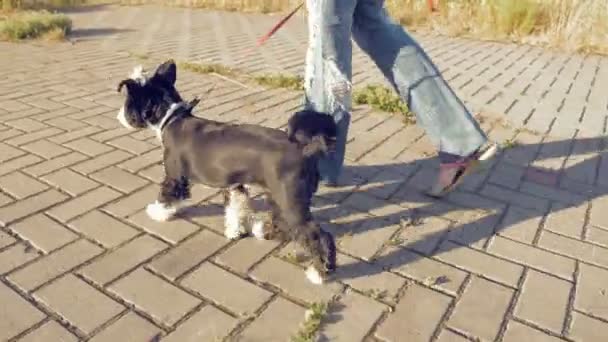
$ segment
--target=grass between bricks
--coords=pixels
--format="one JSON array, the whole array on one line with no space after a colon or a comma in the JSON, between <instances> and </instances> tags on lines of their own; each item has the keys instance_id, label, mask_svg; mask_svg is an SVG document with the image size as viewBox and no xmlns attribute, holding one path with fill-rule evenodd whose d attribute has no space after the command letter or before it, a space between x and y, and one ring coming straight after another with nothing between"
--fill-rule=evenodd
<instances>
[{"instance_id":1,"label":"grass between bricks","mask_svg":"<svg viewBox=\"0 0 608 342\"><path fill-rule=\"evenodd\" d=\"M24 11L8 12L4 14L0 14L0 40L17 41L29 39L59 40L63 40L70 31L72 27L72 22L70 18L63 14L52 13L45 10L39 11Z\"/></svg>"},{"instance_id":2,"label":"grass between bricks","mask_svg":"<svg viewBox=\"0 0 608 342\"><path fill-rule=\"evenodd\" d=\"M328 309L328 304L322 302L320 303L313 303L310 307L306 312L305 316L305 320L301 326L298 332L291 338L291 342L311 342L315 341L316 336L323 319L327 315Z\"/></svg>"},{"instance_id":3,"label":"grass between bricks","mask_svg":"<svg viewBox=\"0 0 608 342\"><path fill-rule=\"evenodd\" d=\"M304 81L301 76L278 74L256 75L251 75L244 71L219 64L209 64L186 62L180 62L179 65L183 69L202 74L215 74L232 78L243 79L249 82L268 88L279 88L300 91L304 90ZM393 114L399 115L403 118L405 123L412 123L415 121L414 117L407 106L393 90L380 85L369 85L361 89L355 89L353 92L353 103L360 105L368 105L377 110Z\"/></svg>"}]
</instances>

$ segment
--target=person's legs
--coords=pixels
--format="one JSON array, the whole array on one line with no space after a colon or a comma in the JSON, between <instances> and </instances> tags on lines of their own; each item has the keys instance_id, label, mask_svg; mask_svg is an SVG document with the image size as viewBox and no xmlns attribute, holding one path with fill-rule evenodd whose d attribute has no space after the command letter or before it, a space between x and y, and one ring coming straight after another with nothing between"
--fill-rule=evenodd
<instances>
[{"instance_id":1,"label":"person's legs","mask_svg":"<svg viewBox=\"0 0 608 342\"><path fill-rule=\"evenodd\" d=\"M370 56L417 118L417 122L424 128L432 142L438 147L441 164L438 183L432 191L439 196L467 172L472 160L480 157L475 154L487 142L487 138L474 118L441 76L438 69L423 50L401 25L394 23L389 17L381 0L359 0L354 14L353 31L354 39L361 49Z\"/></svg>"},{"instance_id":2,"label":"person's legs","mask_svg":"<svg viewBox=\"0 0 608 342\"><path fill-rule=\"evenodd\" d=\"M328 157L319 161L319 170L322 181L332 184L336 183L343 166L348 130L350 119L352 84L352 53L351 32L353 15L357 0L307 0L309 39L309 43L306 59L305 82L305 108L329 114L333 116L338 126L337 138L335 152Z\"/></svg>"}]
</instances>

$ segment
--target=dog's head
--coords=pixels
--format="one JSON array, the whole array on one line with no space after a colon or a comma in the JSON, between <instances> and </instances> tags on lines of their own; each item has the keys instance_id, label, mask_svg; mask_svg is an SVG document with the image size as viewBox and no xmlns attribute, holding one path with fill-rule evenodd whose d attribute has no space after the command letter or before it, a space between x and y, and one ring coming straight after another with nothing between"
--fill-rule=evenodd
<instances>
[{"instance_id":1,"label":"dog's head","mask_svg":"<svg viewBox=\"0 0 608 342\"><path fill-rule=\"evenodd\" d=\"M122 125L130 129L142 128L157 125L169 109L171 105L183 101L175 88L176 76L176 63L172 60L168 60L158 66L151 76L145 75L141 66L135 68L129 78L121 81L118 85L117 91L120 92L126 88L125 101L118 114L117 118Z\"/></svg>"}]
</instances>

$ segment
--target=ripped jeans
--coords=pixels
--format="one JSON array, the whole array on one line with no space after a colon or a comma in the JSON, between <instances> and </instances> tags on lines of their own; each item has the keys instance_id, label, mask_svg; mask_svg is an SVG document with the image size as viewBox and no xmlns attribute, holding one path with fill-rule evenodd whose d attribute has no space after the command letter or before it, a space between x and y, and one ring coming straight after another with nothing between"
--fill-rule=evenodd
<instances>
[{"instance_id":1,"label":"ripped jeans","mask_svg":"<svg viewBox=\"0 0 608 342\"><path fill-rule=\"evenodd\" d=\"M343 166L349 125L352 97L352 52L351 33L355 42L375 63L416 117L433 143L438 147L441 162L450 162L460 157L470 155L486 143L487 138L474 118L450 88L428 56L403 27L393 22L385 10L383 0L306 0L308 12L309 42L306 58L305 81L305 108L333 115L338 126L338 138L335 154L318 162L323 181L336 182Z\"/></svg>"}]
</instances>

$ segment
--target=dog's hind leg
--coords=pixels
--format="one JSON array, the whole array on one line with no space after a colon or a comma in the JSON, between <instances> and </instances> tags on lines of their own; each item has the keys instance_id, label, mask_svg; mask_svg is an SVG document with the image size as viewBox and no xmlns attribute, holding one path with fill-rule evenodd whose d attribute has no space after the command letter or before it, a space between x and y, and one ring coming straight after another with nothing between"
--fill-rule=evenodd
<instances>
[{"instance_id":1,"label":"dog's hind leg","mask_svg":"<svg viewBox=\"0 0 608 342\"><path fill-rule=\"evenodd\" d=\"M177 212L182 202L190 197L190 185L183 169L179 163L168 158L169 153L166 150L164 167L165 171L165 177L161 185L161 189L157 201L146 206L146 212L149 217L156 221L167 221L173 217Z\"/></svg>"},{"instance_id":2,"label":"dog's hind leg","mask_svg":"<svg viewBox=\"0 0 608 342\"><path fill-rule=\"evenodd\" d=\"M278 223L279 228L289 235L288 236L302 247L312 258L312 263L308 268L306 272L307 277L313 284L322 284L327 274L334 271L336 266L336 251L334 238L330 233L323 231L319 225L314 222L310 209L309 191L299 179L289 183L272 189L272 194L280 211Z\"/></svg>"},{"instance_id":3,"label":"dog's hind leg","mask_svg":"<svg viewBox=\"0 0 608 342\"><path fill-rule=\"evenodd\" d=\"M237 239L247 233L247 227L253 213L248 192L242 185L238 185L238 186L223 190L225 210L225 216L224 220L225 228L224 233L225 237L231 240Z\"/></svg>"}]
</instances>

